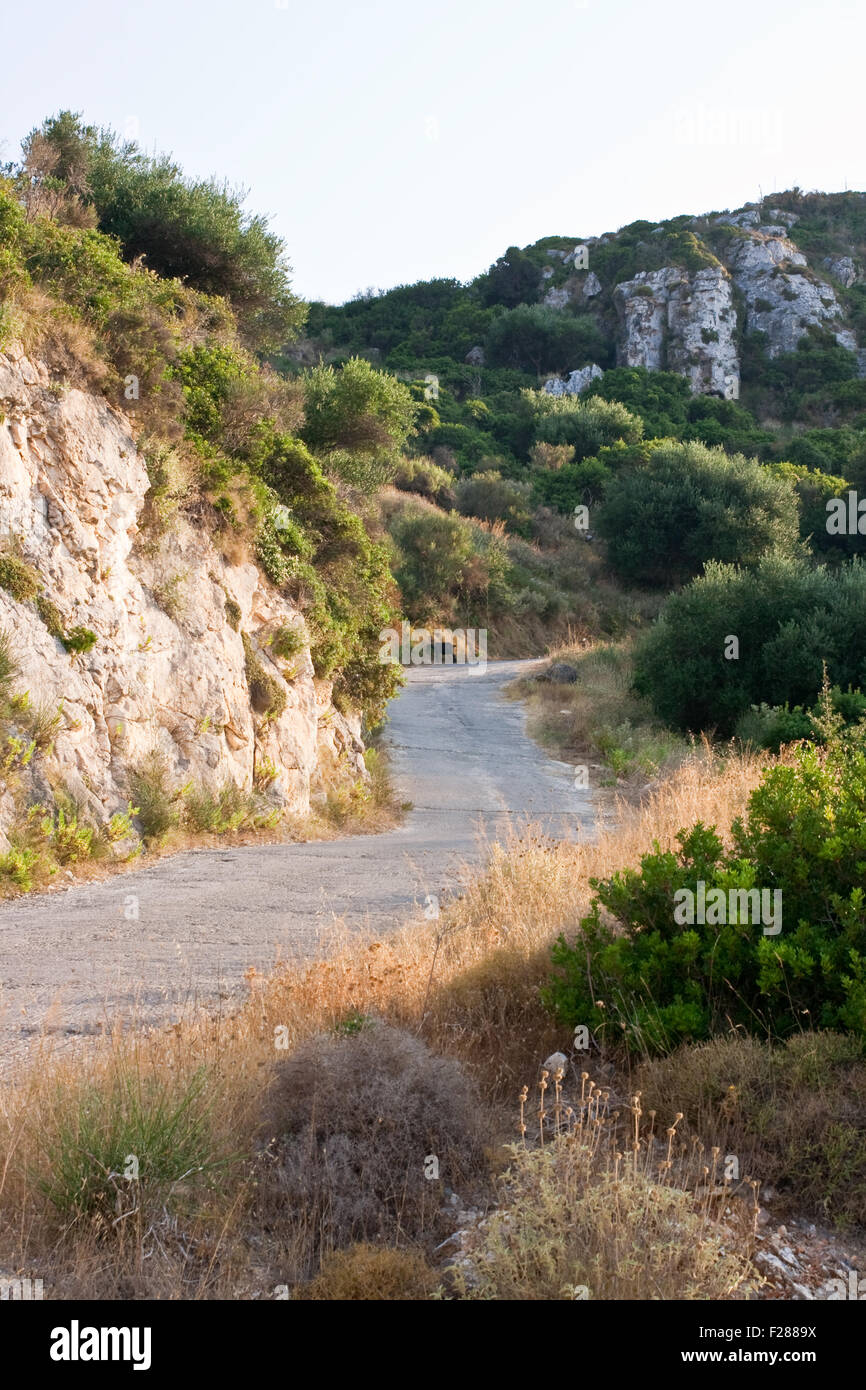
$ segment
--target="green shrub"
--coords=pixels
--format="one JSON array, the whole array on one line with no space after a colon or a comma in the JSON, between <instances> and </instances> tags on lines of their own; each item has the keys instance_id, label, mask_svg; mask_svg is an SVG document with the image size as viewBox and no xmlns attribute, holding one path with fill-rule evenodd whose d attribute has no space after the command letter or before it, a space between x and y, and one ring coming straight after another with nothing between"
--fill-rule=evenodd
<instances>
[{"instance_id":1,"label":"green shrub","mask_svg":"<svg viewBox=\"0 0 866 1390\"><path fill-rule=\"evenodd\" d=\"M798 502L788 481L772 477L758 462L697 443L668 443L652 451L645 465L618 473L608 485L595 519L598 532L607 542L607 559L619 577L629 583L669 587L695 577L708 559L752 565L767 551L792 552L799 536Z\"/></svg>"},{"instance_id":2,"label":"green shrub","mask_svg":"<svg viewBox=\"0 0 866 1390\"><path fill-rule=\"evenodd\" d=\"M568 396L554 396L542 391L527 391L524 396L536 419L535 440L556 445L569 445L574 448L576 461L598 454L600 449L620 441L626 444L635 444L641 439L643 431L642 421L619 403L592 396L586 399Z\"/></svg>"},{"instance_id":3,"label":"green shrub","mask_svg":"<svg viewBox=\"0 0 866 1390\"><path fill-rule=\"evenodd\" d=\"M35 603L39 615L51 636L62 642L65 642L65 635L62 618L59 611L53 601L46 596L43 591L36 596Z\"/></svg>"},{"instance_id":4,"label":"green shrub","mask_svg":"<svg viewBox=\"0 0 866 1390\"><path fill-rule=\"evenodd\" d=\"M58 1094L51 1123L40 1135L41 1164L34 1175L37 1186L64 1219L99 1218L109 1225L119 1216L135 1210L157 1211L172 1198L175 1187L182 1179L188 1186L214 1175L228 1160L218 1153L211 1124L213 1078L203 1068L185 1081L168 1072L158 1076L143 1076L124 1070L102 1085L87 1081L75 1092ZM136 1161L137 1169L134 1182L128 1177L130 1157Z\"/></svg>"},{"instance_id":5,"label":"green shrub","mask_svg":"<svg viewBox=\"0 0 866 1390\"><path fill-rule=\"evenodd\" d=\"M245 658L245 672L250 694L251 705L255 711L270 720L276 719L285 709L287 702L287 696L284 686L269 674L256 655L249 637L246 633L241 633Z\"/></svg>"},{"instance_id":6,"label":"green shrub","mask_svg":"<svg viewBox=\"0 0 866 1390\"><path fill-rule=\"evenodd\" d=\"M417 411L409 388L394 377L377 370L362 358L352 358L340 369L323 365L314 368L304 376L305 422L302 433L307 444L316 451L343 450L358 454L373 453L401 448L413 428Z\"/></svg>"},{"instance_id":7,"label":"green shrub","mask_svg":"<svg viewBox=\"0 0 866 1390\"><path fill-rule=\"evenodd\" d=\"M91 630L81 625L76 625L65 634L65 636L61 639L67 651L74 655L85 654L90 651L97 641L97 634Z\"/></svg>"},{"instance_id":8,"label":"green shrub","mask_svg":"<svg viewBox=\"0 0 866 1390\"><path fill-rule=\"evenodd\" d=\"M299 628L285 625L278 628L270 640L269 645L274 656L284 660L289 660L303 650L306 645L304 634Z\"/></svg>"},{"instance_id":9,"label":"green shrub","mask_svg":"<svg viewBox=\"0 0 866 1390\"><path fill-rule=\"evenodd\" d=\"M824 661L832 684L855 690L866 683L866 569L858 558L834 571L769 554L752 571L711 563L704 574L666 601L656 623L637 645L634 685L666 723L697 732L714 729L724 737L732 733L738 719L752 707L763 704L812 707L821 689ZM726 659L730 636L738 638L738 659Z\"/></svg>"},{"instance_id":10,"label":"green shrub","mask_svg":"<svg viewBox=\"0 0 866 1390\"><path fill-rule=\"evenodd\" d=\"M433 502L440 507L447 510L453 507L456 500L454 488L455 480L453 474L426 457L412 459L403 457L397 465L392 480L394 486L401 491L418 494Z\"/></svg>"},{"instance_id":11,"label":"green shrub","mask_svg":"<svg viewBox=\"0 0 866 1390\"><path fill-rule=\"evenodd\" d=\"M504 521L509 532L529 538L531 534L531 513L529 505L530 484L504 479L496 469L477 473L459 482L456 488L457 509L465 516L473 516L489 522Z\"/></svg>"},{"instance_id":12,"label":"green shrub","mask_svg":"<svg viewBox=\"0 0 866 1390\"><path fill-rule=\"evenodd\" d=\"M561 937L554 949L555 976L546 993L547 1003L562 1019L632 1051L656 1052L734 1028L783 1038L805 1027L833 1028L866 1037L866 920L862 871L866 841L866 726L859 726L833 739L823 753L810 744L800 748L792 764L769 768L750 797L745 818L735 821L727 851L713 829L700 823L678 835L679 850L643 855L640 870L626 869L592 885L597 894L574 942ZM781 893L772 903L772 926L749 921L746 900L730 898L731 890ZM706 915L723 915L722 923L689 922L685 904L674 896L685 888L697 895L699 882L705 884ZM716 912L710 894L720 889L724 912Z\"/></svg>"},{"instance_id":13,"label":"green shrub","mask_svg":"<svg viewBox=\"0 0 866 1390\"><path fill-rule=\"evenodd\" d=\"M23 602L35 599L41 586L40 576L34 568L13 554L5 553L0 555L0 586L8 592L15 601Z\"/></svg>"},{"instance_id":14,"label":"green shrub","mask_svg":"<svg viewBox=\"0 0 866 1390\"><path fill-rule=\"evenodd\" d=\"M177 824L179 817L178 804L182 791L170 786L170 775L167 761L155 750L143 759L139 765L130 772L130 785L138 810L138 818L145 840L158 840Z\"/></svg>"},{"instance_id":15,"label":"green shrub","mask_svg":"<svg viewBox=\"0 0 866 1390\"><path fill-rule=\"evenodd\" d=\"M118 240L128 261L145 258L149 267L163 277L185 281L206 294L223 296L232 302L253 345L274 349L297 332L304 320L303 305L291 294L284 244L268 230L266 218L246 214L242 209L243 195L217 180L188 180L170 157L146 154L133 140L122 140L114 133L85 126L78 113L60 112L30 136L41 135L43 144L61 154L60 162L50 171L96 213L100 230Z\"/></svg>"}]
</instances>

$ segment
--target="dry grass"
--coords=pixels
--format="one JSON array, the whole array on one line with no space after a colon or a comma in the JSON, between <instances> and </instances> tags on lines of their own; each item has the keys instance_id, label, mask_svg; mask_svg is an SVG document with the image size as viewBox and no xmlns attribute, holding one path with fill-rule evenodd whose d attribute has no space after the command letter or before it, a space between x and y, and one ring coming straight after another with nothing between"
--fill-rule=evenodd
<instances>
[{"instance_id":1,"label":"dry grass","mask_svg":"<svg viewBox=\"0 0 866 1390\"><path fill-rule=\"evenodd\" d=\"M508 847L493 846L488 869L437 921L409 924L382 941L354 942L324 961L285 968L266 978L249 972L249 1000L233 1015L196 1017L150 1035L120 1032L97 1041L79 1056L51 1057L47 1042L0 1094L0 1263L44 1276L47 1285L68 1296L263 1297L276 1281L267 1253L268 1237L252 1221L256 1177L249 1158L255 1151L264 1094L273 1075L276 1036L291 1050L309 1038L361 1017L377 1017L419 1035L433 1052L462 1060L480 1082L486 1103L512 1102L530 1064L566 1041L539 1007L538 991L549 970L549 947L558 932L575 925L590 899L589 878L636 862L655 840L670 847L679 828L703 817L725 832L759 778L762 762L754 756L715 761L694 756L640 808L622 806L620 825L591 844L556 844L531 833ZM160 1078L163 1114L182 1103L194 1078L204 1077L208 1111L201 1137L201 1172L183 1177L167 1172L155 1205L134 1200L115 1227L68 1208L64 1214L44 1193L46 1155L78 1127L82 1093L105 1114L118 1114L110 1099L118 1092L144 1094ZM246 1155L212 1187L208 1175L228 1155ZM126 1142L123 1122L114 1131L119 1148Z\"/></svg>"},{"instance_id":2,"label":"dry grass","mask_svg":"<svg viewBox=\"0 0 866 1390\"><path fill-rule=\"evenodd\" d=\"M647 781L667 774L692 752L693 742L660 724L645 702L632 693L633 665L633 637L614 642L597 640L569 641L551 653L551 662L564 662L577 668L577 681L572 684L547 681L545 669L515 681L509 693L528 702L528 731L542 745L568 761L587 763L592 770L591 783L614 787L631 798L645 789Z\"/></svg>"},{"instance_id":3,"label":"dry grass","mask_svg":"<svg viewBox=\"0 0 866 1390\"><path fill-rule=\"evenodd\" d=\"M758 1214L757 1183L750 1183L747 1202L734 1201L719 1148L707 1152L699 1141L683 1142L677 1131L680 1114L666 1128L656 1124L655 1111L645 1115L639 1092L621 1110L613 1109L610 1093L595 1086L584 1071L573 1106L567 1106L561 1091L562 1069L552 1076L542 1071L536 1122L539 1132L531 1148L525 1142L511 1146L511 1164L499 1182L500 1206L487 1221L477 1227L462 1260L453 1267L450 1280L460 1298L529 1301L564 1300L717 1299L743 1296ZM528 1096L526 1087L521 1097L521 1130Z\"/></svg>"},{"instance_id":4,"label":"dry grass","mask_svg":"<svg viewBox=\"0 0 866 1390\"><path fill-rule=\"evenodd\" d=\"M662 1119L669 1119L674 1108L683 1112L687 1129L739 1159L740 1172L760 1173L764 1183L776 1187L780 1208L842 1225L866 1225L866 1060L862 1043L856 1036L809 1030L793 1036L783 1048L753 1037L723 1037L646 1062L638 1069L637 1084L644 1090L645 1104L656 1106Z\"/></svg>"}]
</instances>

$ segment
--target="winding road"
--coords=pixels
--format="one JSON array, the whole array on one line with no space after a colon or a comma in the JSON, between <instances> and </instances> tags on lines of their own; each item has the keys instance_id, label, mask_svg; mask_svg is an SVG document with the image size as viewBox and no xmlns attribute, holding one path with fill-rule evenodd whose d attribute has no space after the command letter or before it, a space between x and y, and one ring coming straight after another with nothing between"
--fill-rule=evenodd
<instances>
[{"instance_id":1,"label":"winding road","mask_svg":"<svg viewBox=\"0 0 866 1390\"><path fill-rule=\"evenodd\" d=\"M595 818L589 792L574 789L572 768L549 757L526 736L524 706L502 697L502 686L537 662L490 662L486 668L466 666L410 668L407 686L390 707L387 734L398 795L414 805L403 825L392 831L328 841L241 846L187 851L105 880L19 900L0 908L0 1057L20 1054L42 1032L64 1038L96 1033L119 1016L143 1024L167 1023L191 1007L233 997L249 966L265 972L279 960L325 955L339 921L347 928L382 932L422 912L430 894L444 900L484 857L484 844L531 820L556 839L590 832Z\"/></svg>"}]
</instances>

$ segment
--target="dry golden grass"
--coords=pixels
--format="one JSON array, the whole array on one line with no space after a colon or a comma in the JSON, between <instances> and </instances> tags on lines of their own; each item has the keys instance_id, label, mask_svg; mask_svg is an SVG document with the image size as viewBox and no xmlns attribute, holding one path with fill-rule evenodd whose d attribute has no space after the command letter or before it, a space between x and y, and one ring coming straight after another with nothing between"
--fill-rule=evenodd
<instances>
[{"instance_id":1,"label":"dry golden grass","mask_svg":"<svg viewBox=\"0 0 866 1390\"><path fill-rule=\"evenodd\" d=\"M656 1111L645 1112L639 1091L617 1110L608 1091L596 1087L585 1071L573 1105L565 1105L562 1069L541 1075L534 1142L511 1145L509 1166L498 1182L500 1205L487 1222L472 1233L463 1257L449 1277L461 1298L530 1301L589 1299L716 1299L743 1296L758 1215L757 1182L748 1183L746 1202L734 1201L719 1147L706 1151L698 1139L684 1143L677 1129L681 1113L666 1127L656 1123ZM526 1087L521 1095L521 1130L529 1096Z\"/></svg>"},{"instance_id":2,"label":"dry golden grass","mask_svg":"<svg viewBox=\"0 0 866 1390\"><path fill-rule=\"evenodd\" d=\"M166 1297L261 1297L272 1274L249 1228L254 1171L250 1166L266 1088L274 1073L276 1036L290 1048L351 1018L373 1015L418 1034L434 1052L457 1057L478 1076L486 1102L512 1101L528 1070L563 1040L539 1004L538 991L548 972L550 943L561 930L575 927L590 898L589 878L636 862L656 842L672 847L677 830L702 818L726 832L760 778L763 760L747 756L716 760L695 755L640 807L621 806L619 823L591 843L557 844L531 832L507 847L493 845L487 869L435 922L408 923L383 940L354 941L317 963L284 967L267 978L250 971L248 1001L235 1013L192 1018L151 1034L115 1032L74 1056L52 1056L47 1041L0 1092L0 1263L39 1273L66 1295L125 1296L120 1289ZM171 1183L124 1211L118 1227L76 1214L73 1191L64 1211L48 1200L37 1179L46 1176L47 1154L75 1147L83 1096L98 1109L118 1093L148 1096L156 1086L163 1113L182 1105L196 1076L206 1078L207 1112L195 1141L214 1162L240 1155L215 1178L208 1171L183 1177L178 1194Z\"/></svg>"}]
</instances>

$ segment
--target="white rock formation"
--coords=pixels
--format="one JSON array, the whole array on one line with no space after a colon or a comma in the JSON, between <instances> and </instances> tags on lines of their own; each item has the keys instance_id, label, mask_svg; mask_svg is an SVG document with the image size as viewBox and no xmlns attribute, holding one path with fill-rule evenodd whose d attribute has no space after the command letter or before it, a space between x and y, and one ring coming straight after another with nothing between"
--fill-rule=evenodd
<instances>
[{"instance_id":1,"label":"white rock formation","mask_svg":"<svg viewBox=\"0 0 866 1390\"><path fill-rule=\"evenodd\" d=\"M823 267L846 288L849 288L860 278L852 256L828 256L822 260Z\"/></svg>"},{"instance_id":2,"label":"white rock formation","mask_svg":"<svg viewBox=\"0 0 866 1390\"><path fill-rule=\"evenodd\" d=\"M583 368L573 371L564 379L560 377L551 377L545 381L543 389L547 394L558 396L564 395L577 396L593 381L603 376L603 371L598 365L593 363Z\"/></svg>"},{"instance_id":3,"label":"white rock formation","mask_svg":"<svg viewBox=\"0 0 866 1390\"><path fill-rule=\"evenodd\" d=\"M546 293L542 302L545 306L556 309L564 309L571 299L570 291L566 286L560 287L551 287Z\"/></svg>"},{"instance_id":4,"label":"white rock formation","mask_svg":"<svg viewBox=\"0 0 866 1390\"><path fill-rule=\"evenodd\" d=\"M692 273L678 267L666 267L656 271L639 273L630 281L617 285L613 294L620 321L618 356L621 365L678 372L687 377L694 392L713 393L735 400L739 395L740 375L735 336L736 319L729 276L722 267L707 267Z\"/></svg>"},{"instance_id":5,"label":"white rock formation","mask_svg":"<svg viewBox=\"0 0 866 1390\"><path fill-rule=\"evenodd\" d=\"M68 631L79 624L98 637L91 651L73 658L49 632L32 602L19 602L0 587L0 628L9 632L20 671L14 689L29 690L32 702L63 713L52 756L35 758L28 773L33 795L45 795L50 785L63 785L95 821L103 821L129 802L128 770L154 749L164 756L178 785L189 781L216 790L229 779L248 791L256 766L269 757L278 771L268 798L293 813L306 814L325 767L340 761L353 776L364 775L359 723L333 708L330 683L315 679L307 647L288 662L271 656L266 641L281 626L305 631L300 611L269 585L252 562L229 563L216 549L205 531L182 519L155 547L137 544L149 476L126 419L103 400L74 389L50 390L47 370L11 349L0 361L0 548L18 547L21 558L37 570ZM265 724L251 707L241 632L247 633L258 660L286 696L285 711ZM15 806L0 784L0 852ZM228 620L227 600L241 611L237 631Z\"/></svg>"},{"instance_id":6,"label":"white rock formation","mask_svg":"<svg viewBox=\"0 0 866 1390\"><path fill-rule=\"evenodd\" d=\"M768 355L772 358L795 351L797 344L812 325L829 328L842 346L856 350L856 341L850 331L842 327L842 311L833 288L812 274L805 257L779 227L756 227L733 238L725 254L734 282L743 295L746 305L746 332L766 332L768 340Z\"/></svg>"}]
</instances>

